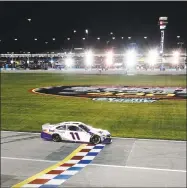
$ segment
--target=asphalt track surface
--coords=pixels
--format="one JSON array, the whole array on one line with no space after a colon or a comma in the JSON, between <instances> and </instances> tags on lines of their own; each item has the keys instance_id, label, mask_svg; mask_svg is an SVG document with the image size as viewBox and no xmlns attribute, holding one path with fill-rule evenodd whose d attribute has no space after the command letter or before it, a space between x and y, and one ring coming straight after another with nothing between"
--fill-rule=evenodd
<instances>
[{"instance_id":1,"label":"asphalt track surface","mask_svg":"<svg viewBox=\"0 0 187 188\"><path fill-rule=\"evenodd\" d=\"M104 148L89 165L84 168L61 185L63 187L186 187L186 141L180 141L157 140L139 139L133 139L113 138L113 143L104 147ZM1 187L10 187L38 173L62 160L75 150L81 144L73 143L57 143L41 140L39 133L25 133L6 131L1 131Z\"/></svg>"}]
</instances>

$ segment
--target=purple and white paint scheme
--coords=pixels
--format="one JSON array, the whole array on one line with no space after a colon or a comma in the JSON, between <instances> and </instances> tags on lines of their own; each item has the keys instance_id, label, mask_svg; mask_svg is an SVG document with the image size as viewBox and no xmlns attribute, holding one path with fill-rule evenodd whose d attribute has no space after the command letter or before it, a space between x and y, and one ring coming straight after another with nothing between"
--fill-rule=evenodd
<instances>
[{"instance_id":1,"label":"purple and white paint scheme","mask_svg":"<svg viewBox=\"0 0 187 188\"><path fill-rule=\"evenodd\" d=\"M101 143L106 144L112 143L112 141L111 134L106 130L105 130L94 128L92 126L84 124L85 123L79 122L74 122L70 121L68 122L63 122L55 124L45 123L47 124L42 125L42 127L41 138L52 141L57 142L63 141L72 142L88 143L97 144Z\"/></svg>"}]
</instances>

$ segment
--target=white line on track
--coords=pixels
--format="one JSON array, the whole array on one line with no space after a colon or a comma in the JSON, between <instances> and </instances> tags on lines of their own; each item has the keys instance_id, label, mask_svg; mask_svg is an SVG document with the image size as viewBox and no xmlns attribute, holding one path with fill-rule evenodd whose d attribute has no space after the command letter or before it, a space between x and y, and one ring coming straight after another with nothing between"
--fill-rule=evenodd
<instances>
[{"instance_id":1,"label":"white line on track","mask_svg":"<svg viewBox=\"0 0 187 188\"><path fill-rule=\"evenodd\" d=\"M15 160L19 160L28 161L39 162L43 162L56 163L60 161L46 160L37 159L23 158L17 158L13 157L15 158L11 157L1 157L1 159Z\"/></svg>"},{"instance_id":2,"label":"white line on track","mask_svg":"<svg viewBox=\"0 0 187 188\"><path fill-rule=\"evenodd\" d=\"M23 132L11 131L1 131L2 133L5 132L4 133L8 132L15 133L20 133L24 134L26 133L29 134L27 133L39 135L41 133L28 132Z\"/></svg>"},{"instance_id":3,"label":"white line on track","mask_svg":"<svg viewBox=\"0 0 187 188\"><path fill-rule=\"evenodd\" d=\"M111 137L114 139L131 140L135 139L133 140L146 141L156 141L165 142L163 141L171 142L175 142L180 143L178 142L185 143L186 143L186 141L174 140L169 140L155 139L148 139L134 138L129 138L115 137ZM27 133L39 135L40 133L27 132L23 132L9 131L1 131L2 133L5 132L4 133L8 132L15 133L20 133L24 134Z\"/></svg>"},{"instance_id":4,"label":"white line on track","mask_svg":"<svg viewBox=\"0 0 187 188\"><path fill-rule=\"evenodd\" d=\"M176 172L181 172L186 173L186 170L182 170L170 169L154 168L146 167L128 166L113 165L99 164L88 164L91 166L106 167L121 168L135 169L144 170L148 170L161 171ZM37 159L25 158L21 158L5 157L1 157L1 159L14 160L32 161L35 162L46 162L53 163L57 163L60 161L44 160Z\"/></svg>"},{"instance_id":5,"label":"white line on track","mask_svg":"<svg viewBox=\"0 0 187 188\"><path fill-rule=\"evenodd\" d=\"M97 164L90 164L90 166L96 166L107 167L122 168L134 169L147 170L162 171L167 171L171 172L169 171L174 172L185 172L186 174L186 170L182 170L170 169L166 169L156 168L144 167L130 166L126 166L112 165Z\"/></svg>"}]
</instances>

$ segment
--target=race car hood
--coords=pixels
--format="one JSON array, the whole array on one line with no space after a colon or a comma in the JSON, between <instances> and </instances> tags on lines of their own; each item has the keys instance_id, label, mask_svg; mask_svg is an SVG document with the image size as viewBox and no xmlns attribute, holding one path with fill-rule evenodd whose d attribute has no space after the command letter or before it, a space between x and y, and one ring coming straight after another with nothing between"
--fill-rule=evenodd
<instances>
[{"instance_id":1,"label":"race car hood","mask_svg":"<svg viewBox=\"0 0 187 188\"><path fill-rule=\"evenodd\" d=\"M90 133L100 135L107 136L105 135L110 135L110 133L106 130L99 129L91 127L90 128Z\"/></svg>"}]
</instances>

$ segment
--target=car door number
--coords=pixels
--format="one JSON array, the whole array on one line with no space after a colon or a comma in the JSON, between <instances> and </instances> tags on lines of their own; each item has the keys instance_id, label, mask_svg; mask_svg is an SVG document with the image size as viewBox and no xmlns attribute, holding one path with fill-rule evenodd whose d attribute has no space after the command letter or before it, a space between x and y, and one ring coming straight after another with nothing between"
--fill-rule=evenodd
<instances>
[{"instance_id":1,"label":"car door number","mask_svg":"<svg viewBox=\"0 0 187 188\"><path fill-rule=\"evenodd\" d=\"M72 135L73 140L80 140L79 134L76 132L77 133L71 132L70 131L71 137Z\"/></svg>"}]
</instances>

